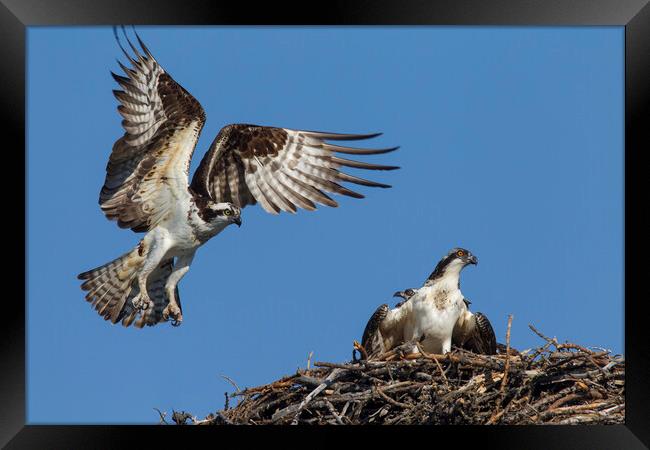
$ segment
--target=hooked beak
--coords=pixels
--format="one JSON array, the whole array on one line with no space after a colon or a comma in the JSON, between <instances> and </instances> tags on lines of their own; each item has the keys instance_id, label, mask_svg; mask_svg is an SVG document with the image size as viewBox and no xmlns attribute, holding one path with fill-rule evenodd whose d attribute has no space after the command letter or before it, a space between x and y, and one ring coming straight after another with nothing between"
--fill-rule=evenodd
<instances>
[{"instance_id":1,"label":"hooked beak","mask_svg":"<svg viewBox=\"0 0 650 450\"><path fill-rule=\"evenodd\" d=\"M238 218L235 218L233 222L239 227L241 227L242 222L241 217L236 217Z\"/></svg>"},{"instance_id":2,"label":"hooked beak","mask_svg":"<svg viewBox=\"0 0 650 450\"><path fill-rule=\"evenodd\" d=\"M476 265L478 264L478 260L476 256L472 255L473 256L469 259L469 263L472 264Z\"/></svg>"}]
</instances>

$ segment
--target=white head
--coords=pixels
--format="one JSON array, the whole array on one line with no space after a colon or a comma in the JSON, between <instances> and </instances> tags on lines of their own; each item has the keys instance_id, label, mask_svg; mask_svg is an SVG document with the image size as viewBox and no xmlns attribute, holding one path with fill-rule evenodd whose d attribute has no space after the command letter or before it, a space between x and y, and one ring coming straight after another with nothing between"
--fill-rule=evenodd
<instances>
[{"instance_id":1,"label":"white head","mask_svg":"<svg viewBox=\"0 0 650 450\"><path fill-rule=\"evenodd\" d=\"M468 250L461 248L453 248L447 255L442 258L428 278L425 284L429 285L442 278L448 278L448 277L457 279L462 269L469 264L478 265L478 259Z\"/></svg>"},{"instance_id":2,"label":"white head","mask_svg":"<svg viewBox=\"0 0 650 450\"><path fill-rule=\"evenodd\" d=\"M207 223L224 227L233 223L241 227L241 209L237 206L228 202L215 203L210 201L205 204L198 212L199 216Z\"/></svg>"}]
</instances>

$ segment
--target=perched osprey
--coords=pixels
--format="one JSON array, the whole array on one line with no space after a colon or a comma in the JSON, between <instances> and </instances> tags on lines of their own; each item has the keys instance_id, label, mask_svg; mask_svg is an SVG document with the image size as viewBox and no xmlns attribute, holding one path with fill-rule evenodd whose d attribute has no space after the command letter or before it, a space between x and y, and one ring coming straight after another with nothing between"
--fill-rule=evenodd
<instances>
[{"instance_id":1,"label":"perched osprey","mask_svg":"<svg viewBox=\"0 0 650 450\"><path fill-rule=\"evenodd\" d=\"M471 302L466 298L462 298L465 305L464 310L454 328L452 336L452 345L458 347L477 353L484 354L495 354L498 346L495 334L491 324L485 315L480 312L472 313L469 309ZM415 293L415 289L411 288L406 290L397 292L393 295L404 299L394 306L396 308L402 305L410 299Z\"/></svg>"},{"instance_id":2,"label":"perched osprey","mask_svg":"<svg viewBox=\"0 0 650 450\"><path fill-rule=\"evenodd\" d=\"M125 325L150 326L172 319L175 326L183 320L177 284L188 270L198 248L231 224L241 225L241 208L258 203L269 213L296 212L298 208L314 210L317 203L332 207L339 205L325 193L335 193L357 198L364 196L337 184L341 181L367 186L386 188L390 186L349 175L337 170L342 166L375 170L391 170L399 167L372 164L341 158L336 153L362 155L386 153L398 149L361 149L330 144L325 141L356 140L374 137L379 134L339 134L243 124L228 125L221 129L203 158L192 180L188 183L190 159L205 121L205 113L199 102L161 67L136 33L140 50L126 37L133 54L126 52L115 31L115 38L132 67L118 63L127 77L111 74L123 90L112 91L121 104L117 108L123 119L124 135L115 142L106 170L106 178L99 197L101 209L109 220L116 220L119 227L147 233L136 247L113 261L79 275L86 298L105 320Z\"/></svg>"},{"instance_id":3,"label":"perched osprey","mask_svg":"<svg viewBox=\"0 0 650 450\"><path fill-rule=\"evenodd\" d=\"M482 313L473 314L467 309L470 303L460 292L460 272L467 264L478 264L478 259L467 250L457 247L443 257L421 288L398 291L393 295L404 299L391 310L386 303L381 305L370 318L363 333L362 344L369 356L374 356L410 341L420 341L423 350L432 353L442 353L450 351L452 344L478 353L491 354L496 353L496 339L491 324Z\"/></svg>"}]
</instances>

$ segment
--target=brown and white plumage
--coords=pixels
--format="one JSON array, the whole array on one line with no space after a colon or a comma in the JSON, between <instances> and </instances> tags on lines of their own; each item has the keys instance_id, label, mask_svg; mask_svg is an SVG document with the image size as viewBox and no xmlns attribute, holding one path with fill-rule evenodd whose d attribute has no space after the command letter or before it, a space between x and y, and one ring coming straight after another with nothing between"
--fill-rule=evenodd
<instances>
[{"instance_id":1,"label":"brown and white plumage","mask_svg":"<svg viewBox=\"0 0 650 450\"><path fill-rule=\"evenodd\" d=\"M164 286L173 271L173 258L168 258L160 263L147 279L147 291L154 304L153 308L142 311L132 305L131 301L139 292L139 286L137 280L138 269L145 257L138 253L139 246L117 259L97 268L80 274L79 278L86 281L81 286L83 290L87 291L86 298L104 319L113 323L121 322L125 327L133 324L140 329L145 325L154 325L167 319L163 314L164 309L169 305L170 299L165 291ZM175 291L175 299L180 309L180 298L177 285Z\"/></svg>"},{"instance_id":2,"label":"brown and white plumage","mask_svg":"<svg viewBox=\"0 0 650 450\"><path fill-rule=\"evenodd\" d=\"M99 202L102 210L109 219L118 221L119 227L142 231L150 230L171 214L174 202L178 200L178 192L187 191L189 163L205 119L205 114L199 102L172 79L157 62L140 40L144 55L132 46L136 58L123 51L133 66L129 69L120 63L127 77L111 73L122 89L113 91L120 104L117 111L123 116L122 125L126 133L114 143L106 170L106 178L100 194Z\"/></svg>"},{"instance_id":3,"label":"brown and white plumage","mask_svg":"<svg viewBox=\"0 0 650 450\"><path fill-rule=\"evenodd\" d=\"M411 311L411 305L404 303L390 310L387 304L381 305L373 314L369 320L364 330L361 344L364 348L369 358L377 356L405 342L404 332L407 320Z\"/></svg>"},{"instance_id":4,"label":"brown and white plumage","mask_svg":"<svg viewBox=\"0 0 650 450\"><path fill-rule=\"evenodd\" d=\"M377 308L368 321L363 333L361 344L369 357L385 352L385 347L384 338L380 330L380 326L390 310L388 304L382 304Z\"/></svg>"},{"instance_id":5,"label":"brown and white plumage","mask_svg":"<svg viewBox=\"0 0 650 450\"><path fill-rule=\"evenodd\" d=\"M388 351L406 342L404 334L407 317L412 313L409 302L410 298L416 293L414 289L397 292L396 295L405 298L392 309L386 304L381 305L370 318L364 330L362 344L369 358L372 358ZM454 327L452 337L452 346L465 349L478 354L497 354L496 336L490 322L482 312L472 313L468 308L469 302L465 301L465 307ZM405 292L410 291L410 295Z\"/></svg>"},{"instance_id":6,"label":"brown and white plumage","mask_svg":"<svg viewBox=\"0 0 650 450\"><path fill-rule=\"evenodd\" d=\"M480 354L496 354L496 337L490 322L482 312L473 313L466 309L461 315L454 328L452 338L452 345Z\"/></svg>"},{"instance_id":7,"label":"brown and white plumage","mask_svg":"<svg viewBox=\"0 0 650 450\"><path fill-rule=\"evenodd\" d=\"M454 346L466 349L477 353L496 354L496 338L490 322L482 313L471 313L468 308L470 303L461 293L459 287L459 277L461 269L469 264L477 264L477 258L465 249L455 248L443 257L421 288L417 289L410 288L403 291L397 291L394 296L403 298L392 310L386 305L380 306L367 323L361 343L370 358L404 344L411 342L420 342L423 349L428 352L439 353L448 351Z\"/></svg>"},{"instance_id":8,"label":"brown and white plumage","mask_svg":"<svg viewBox=\"0 0 650 450\"><path fill-rule=\"evenodd\" d=\"M370 138L377 135L346 135L239 124L225 126L215 139L196 172L191 185L192 190L200 195L209 196L218 202L232 202L242 207L259 202L266 211L275 214L281 211L295 213L298 207L313 211L318 203L334 207L339 205L325 193L334 193L360 198L364 196L341 186L338 182L345 181L368 186L385 188L390 186L349 175L337 170L343 166L375 170L391 170L397 167L365 163L339 157L335 153L366 154L379 154L395 150L395 148L383 149L358 149L326 143L325 140L349 140Z\"/></svg>"},{"instance_id":9,"label":"brown and white plumage","mask_svg":"<svg viewBox=\"0 0 650 450\"><path fill-rule=\"evenodd\" d=\"M390 186L343 173L341 166L373 170L392 170L398 167L365 163L343 158L337 154L368 155L386 153L397 149L360 149L330 144L326 141L367 139L378 135L338 134L234 123L222 128L202 160L190 184L188 167L206 116L201 104L165 71L136 34L140 50L129 40L123 28L131 53L123 47L116 33L116 38L131 67L118 62L125 76L112 74L121 89L114 92L125 133L113 145L99 199L100 207L109 220L116 220L119 227L147 233L136 249L108 264L79 275L87 298L107 320L125 324L152 325L171 318L178 324L182 319L177 284L188 270L197 249L231 223L241 224L241 208L258 203L268 212L276 214L282 211L294 213L300 208L314 211L317 203L334 207L339 205L328 195L333 193L359 198L364 196L339 184L345 182L385 188Z\"/></svg>"}]
</instances>

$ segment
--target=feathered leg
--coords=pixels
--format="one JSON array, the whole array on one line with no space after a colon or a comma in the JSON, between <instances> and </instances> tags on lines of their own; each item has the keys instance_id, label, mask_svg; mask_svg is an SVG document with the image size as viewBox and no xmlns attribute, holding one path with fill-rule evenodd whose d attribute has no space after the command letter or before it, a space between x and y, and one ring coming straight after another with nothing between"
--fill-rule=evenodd
<instances>
[{"instance_id":1,"label":"feathered leg","mask_svg":"<svg viewBox=\"0 0 650 450\"><path fill-rule=\"evenodd\" d=\"M144 311L154 306L154 302L150 299L147 288L147 281L149 276L159 265L166 256L167 251L171 248L171 242L160 232L155 230L146 235L139 248L139 252L145 256L145 261L140 270L137 277L139 292L132 300L132 304L134 308Z\"/></svg>"},{"instance_id":2,"label":"feathered leg","mask_svg":"<svg viewBox=\"0 0 650 450\"><path fill-rule=\"evenodd\" d=\"M445 354L451 352L451 344L452 340L451 333L447 338L446 336L442 342L442 354Z\"/></svg>"},{"instance_id":3,"label":"feathered leg","mask_svg":"<svg viewBox=\"0 0 650 450\"><path fill-rule=\"evenodd\" d=\"M169 303L163 311L163 317L166 321L171 317L176 325L182 323L182 312L177 301L176 292L176 286L189 269L195 253L190 253L192 254L179 256L172 273L169 277L166 283L165 288L169 299Z\"/></svg>"}]
</instances>

